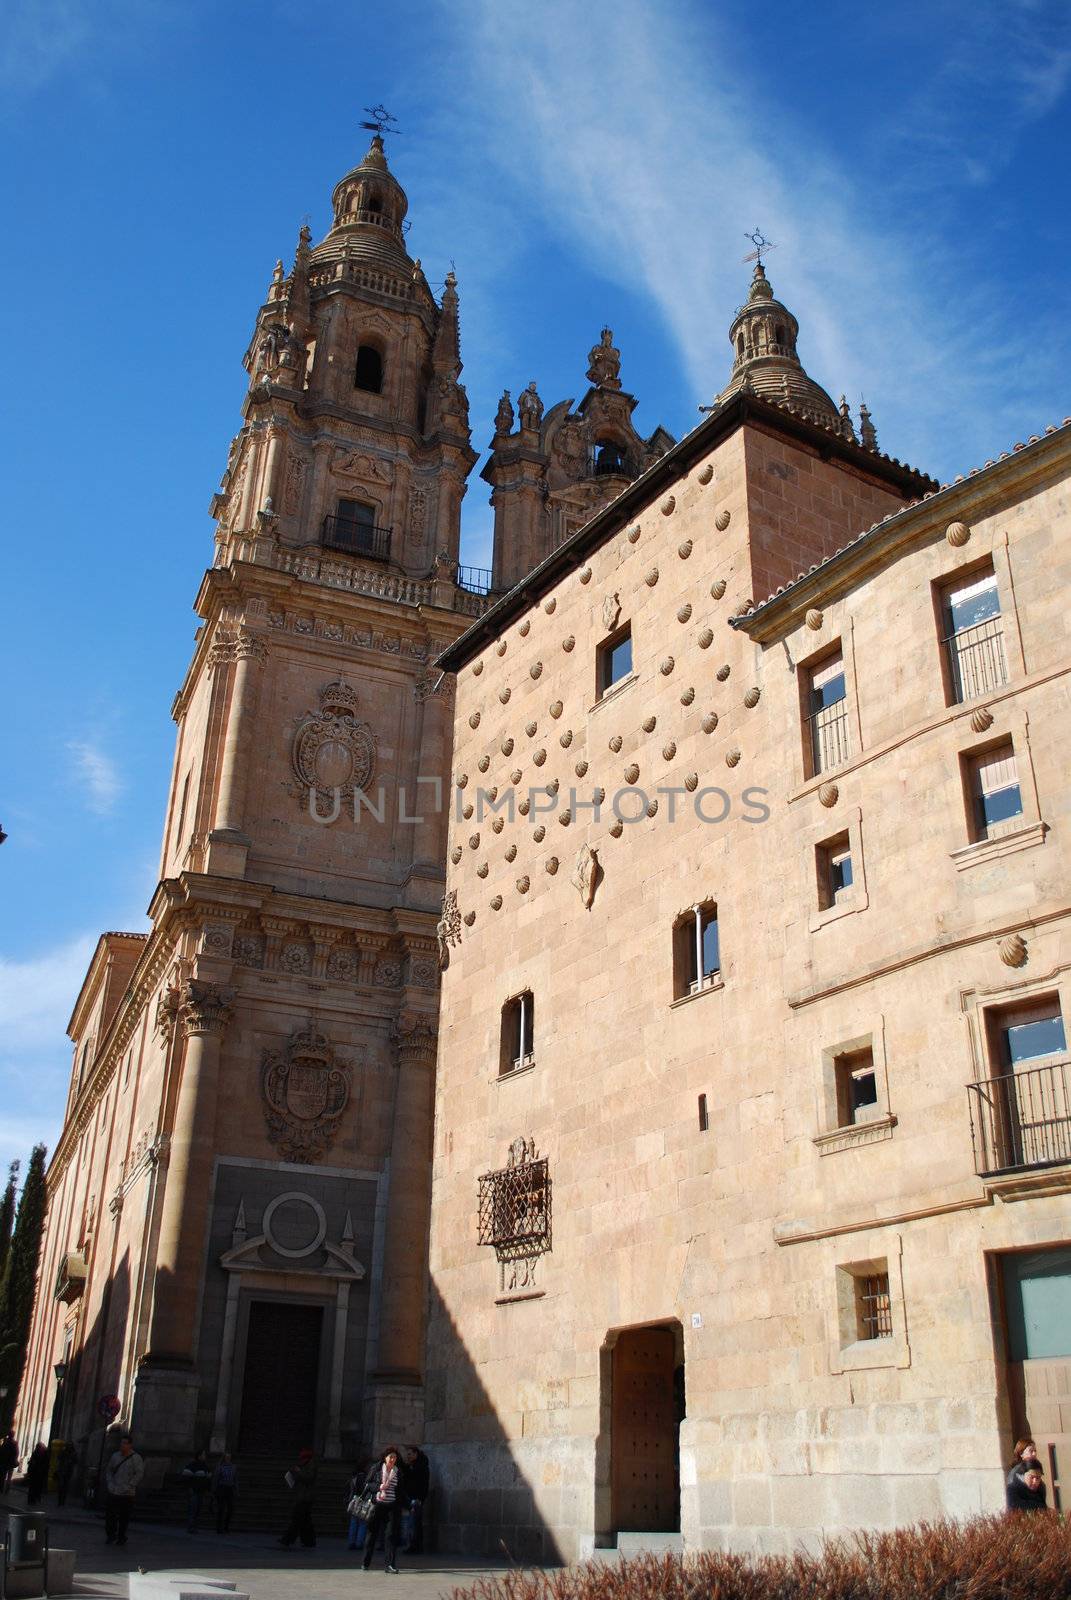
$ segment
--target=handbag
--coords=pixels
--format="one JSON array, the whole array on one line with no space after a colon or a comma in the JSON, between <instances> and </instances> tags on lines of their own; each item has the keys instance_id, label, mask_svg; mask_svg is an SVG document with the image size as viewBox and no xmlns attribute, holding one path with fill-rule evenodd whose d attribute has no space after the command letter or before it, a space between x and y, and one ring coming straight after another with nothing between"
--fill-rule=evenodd
<instances>
[{"instance_id":1,"label":"handbag","mask_svg":"<svg viewBox=\"0 0 1071 1600\"><path fill-rule=\"evenodd\" d=\"M352 1495L347 1507L347 1514L359 1521L367 1523L371 1518L374 1509L375 1501L374 1491L368 1491L358 1495Z\"/></svg>"}]
</instances>

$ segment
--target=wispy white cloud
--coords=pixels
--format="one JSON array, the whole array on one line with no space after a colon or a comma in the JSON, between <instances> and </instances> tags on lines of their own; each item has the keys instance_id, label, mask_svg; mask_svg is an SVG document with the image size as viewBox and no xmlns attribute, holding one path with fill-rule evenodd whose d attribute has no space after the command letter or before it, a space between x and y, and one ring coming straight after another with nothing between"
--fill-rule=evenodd
<instances>
[{"instance_id":1,"label":"wispy white cloud","mask_svg":"<svg viewBox=\"0 0 1071 1600\"><path fill-rule=\"evenodd\" d=\"M123 787L118 769L114 761L96 744L86 740L75 740L68 743L67 748L73 760L75 778L84 792L89 808L99 815L108 815L114 808Z\"/></svg>"},{"instance_id":2,"label":"wispy white cloud","mask_svg":"<svg viewBox=\"0 0 1071 1600\"><path fill-rule=\"evenodd\" d=\"M0 956L0 1048L14 1063L24 1053L56 1048L63 1054L66 1050L64 1030L97 939L96 934L79 934L48 951L24 960L13 960Z\"/></svg>"}]
</instances>

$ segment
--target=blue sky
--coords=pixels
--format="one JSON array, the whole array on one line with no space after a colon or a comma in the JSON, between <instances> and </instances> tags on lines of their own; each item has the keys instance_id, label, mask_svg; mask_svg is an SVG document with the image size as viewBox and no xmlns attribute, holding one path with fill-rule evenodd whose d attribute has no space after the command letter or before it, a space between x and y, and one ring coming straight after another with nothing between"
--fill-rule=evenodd
<instances>
[{"instance_id":1,"label":"blue sky","mask_svg":"<svg viewBox=\"0 0 1071 1600\"><path fill-rule=\"evenodd\" d=\"M477 0L312 7L289 0L8 0L0 25L0 88L7 253L3 707L0 819L10 835L0 855L0 1163L56 1133L69 1070L64 1028L98 930L145 927L174 734L168 710L192 646L191 602L212 547L207 508L240 418L242 352L276 256L289 260L302 218L322 237L333 183L365 152L361 107L383 100L404 130L387 149L410 198L410 247L434 283L455 263L475 444L486 447L498 393L536 378L546 403L583 392L585 356L604 321L613 326L641 429L684 433L727 378L727 325L747 286L745 233L759 224L779 245L768 266L776 290L800 318L803 362L831 392L868 400L885 450L948 479L1067 413L1071 338L1066 269L1071 10L1060 0L898 0L896 6L753 4L748 0ZM464 514L465 559L487 564L490 524L485 487L474 473Z\"/></svg>"}]
</instances>

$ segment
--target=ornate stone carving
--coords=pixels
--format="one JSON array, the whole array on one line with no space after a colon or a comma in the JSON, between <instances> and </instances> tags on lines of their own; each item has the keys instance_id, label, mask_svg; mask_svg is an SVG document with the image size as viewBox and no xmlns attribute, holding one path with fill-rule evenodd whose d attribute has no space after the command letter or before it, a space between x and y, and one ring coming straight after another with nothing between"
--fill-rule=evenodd
<instances>
[{"instance_id":1,"label":"ornate stone carving","mask_svg":"<svg viewBox=\"0 0 1071 1600\"><path fill-rule=\"evenodd\" d=\"M577 890L585 909L590 909L594 899L600 870L597 850L586 843L580 847L576 857L570 881Z\"/></svg>"},{"instance_id":2,"label":"ornate stone carving","mask_svg":"<svg viewBox=\"0 0 1071 1600\"><path fill-rule=\"evenodd\" d=\"M620 388L620 350L614 346L612 330L607 326L601 330L600 343L589 352L589 365L586 376L593 385L616 390Z\"/></svg>"},{"instance_id":3,"label":"ornate stone carving","mask_svg":"<svg viewBox=\"0 0 1071 1600\"><path fill-rule=\"evenodd\" d=\"M636 544L641 536L641 528L640 524L635 524L627 530L627 538L629 543Z\"/></svg>"},{"instance_id":4,"label":"ornate stone carving","mask_svg":"<svg viewBox=\"0 0 1071 1600\"><path fill-rule=\"evenodd\" d=\"M374 970L373 981L377 987L396 988L401 984L402 976L402 969L399 961L392 959L379 960Z\"/></svg>"},{"instance_id":5,"label":"ornate stone carving","mask_svg":"<svg viewBox=\"0 0 1071 1600\"><path fill-rule=\"evenodd\" d=\"M674 741L669 741L663 748L662 753L663 757L666 762L672 761L675 756L677 747Z\"/></svg>"},{"instance_id":6,"label":"ornate stone carving","mask_svg":"<svg viewBox=\"0 0 1071 1600\"><path fill-rule=\"evenodd\" d=\"M505 705L511 697L511 690L508 686L504 686L497 694L501 704Z\"/></svg>"},{"instance_id":7,"label":"ornate stone carving","mask_svg":"<svg viewBox=\"0 0 1071 1600\"><path fill-rule=\"evenodd\" d=\"M733 747L727 752L725 757L726 765L732 768L736 766L741 759L741 752L739 748Z\"/></svg>"},{"instance_id":8,"label":"ornate stone carving","mask_svg":"<svg viewBox=\"0 0 1071 1600\"><path fill-rule=\"evenodd\" d=\"M515 414L508 388L503 394L498 404L495 416L495 435L507 436L512 433L515 420Z\"/></svg>"},{"instance_id":9,"label":"ornate stone carving","mask_svg":"<svg viewBox=\"0 0 1071 1600\"><path fill-rule=\"evenodd\" d=\"M968 525L961 521L952 521L946 531L946 539L949 545L955 548L961 548L967 543L971 536L971 531Z\"/></svg>"},{"instance_id":10,"label":"ornate stone carving","mask_svg":"<svg viewBox=\"0 0 1071 1600\"><path fill-rule=\"evenodd\" d=\"M714 637L713 631L708 627L701 630L697 639L698 644L701 649L707 649L712 644Z\"/></svg>"},{"instance_id":11,"label":"ornate stone carving","mask_svg":"<svg viewBox=\"0 0 1071 1600\"><path fill-rule=\"evenodd\" d=\"M352 802L356 791L366 789L374 772L376 749L374 736L369 725L356 719L358 698L355 690L340 680L334 680L320 688L320 712L310 712L299 722L293 737L291 756L293 769L302 787L302 801L306 807L314 794L318 810L332 805L337 794L341 803Z\"/></svg>"},{"instance_id":12,"label":"ornate stone carving","mask_svg":"<svg viewBox=\"0 0 1071 1600\"><path fill-rule=\"evenodd\" d=\"M589 566L582 569L579 574L579 581L583 584L587 584L590 580L592 576L592 568Z\"/></svg>"},{"instance_id":13,"label":"ornate stone carving","mask_svg":"<svg viewBox=\"0 0 1071 1600\"><path fill-rule=\"evenodd\" d=\"M623 743L622 735L616 734L608 740L608 747L613 753L617 753L621 750Z\"/></svg>"},{"instance_id":14,"label":"ornate stone carving","mask_svg":"<svg viewBox=\"0 0 1071 1600\"><path fill-rule=\"evenodd\" d=\"M675 496L667 495L661 503L660 510L664 516L668 516L672 514L676 506Z\"/></svg>"},{"instance_id":15,"label":"ornate stone carving","mask_svg":"<svg viewBox=\"0 0 1071 1600\"><path fill-rule=\"evenodd\" d=\"M307 975L312 971L312 950L306 942L299 940L292 940L284 944L278 960L279 969L296 976Z\"/></svg>"},{"instance_id":16,"label":"ornate stone carving","mask_svg":"<svg viewBox=\"0 0 1071 1600\"><path fill-rule=\"evenodd\" d=\"M805 615L805 623L808 628L813 631L819 631L823 625L824 618L823 613L820 609L814 608L809 608Z\"/></svg>"},{"instance_id":17,"label":"ornate stone carving","mask_svg":"<svg viewBox=\"0 0 1071 1600\"><path fill-rule=\"evenodd\" d=\"M663 659L660 664L659 671L664 676L668 676L673 672L675 664L674 658L670 656Z\"/></svg>"},{"instance_id":18,"label":"ornate stone carving","mask_svg":"<svg viewBox=\"0 0 1071 1600\"><path fill-rule=\"evenodd\" d=\"M333 472L340 476L360 479L366 482L389 483L391 475L389 465L367 453L351 452L340 446L334 453L331 465Z\"/></svg>"},{"instance_id":19,"label":"ornate stone carving","mask_svg":"<svg viewBox=\"0 0 1071 1600\"><path fill-rule=\"evenodd\" d=\"M746 692L744 696L744 705L749 709L754 708L758 703L762 692L758 686L751 686Z\"/></svg>"},{"instance_id":20,"label":"ornate stone carving","mask_svg":"<svg viewBox=\"0 0 1071 1600\"><path fill-rule=\"evenodd\" d=\"M725 579L717 579L712 583L710 591L711 596L716 600L720 600L725 594L727 585Z\"/></svg>"},{"instance_id":21,"label":"ornate stone carving","mask_svg":"<svg viewBox=\"0 0 1071 1600\"><path fill-rule=\"evenodd\" d=\"M727 509L723 509L716 514L715 521L715 526L718 531L724 531L728 528L731 518L731 512Z\"/></svg>"},{"instance_id":22,"label":"ornate stone carving","mask_svg":"<svg viewBox=\"0 0 1071 1600\"><path fill-rule=\"evenodd\" d=\"M1020 934L1016 933L1003 937L999 943L999 952L1001 961L1006 965L1013 968L1021 968L1026 962L1028 958L1028 950L1027 945Z\"/></svg>"},{"instance_id":23,"label":"ornate stone carving","mask_svg":"<svg viewBox=\"0 0 1071 1600\"><path fill-rule=\"evenodd\" d=\"M518 404L521 430L538 430L543 419L543 405L537 391L535 380L532 380L520 394Z\"/></svg>"},{"instance_id":24,"label":"ornate stone carving","mask_svg":"<svg viewBox=\"0 0 1071 1600\"><path fill-rule=\"evenodd\" d=\"M556 609L557 601L555 597L551 595L544 603L544 610L548 615L553 614Z\"/></svg>"},{"instance_id":25,"label":"ornate stone carving","mask_svg":"<svg viewBox=\"0 0 1071 1600\"><path fill-rule=\"evenodd\" d=\"M179 1012L187 1037L221 1032L229 1020L233 1010L235 992L233 988L197 980L188 980L182 985Z\"/></svg>"},{"instance_id":26,"label":"ornate stone carving","mask_svg":"<svg viewBox=\"0 0 1071 1600\"><path fill-rule=\"evenodd\" d=\"M158 998L154 1021L154 1033L166 1044L170 1043L174 1033L175 1025L181 1005L181 994L178 985L173 985L166 988Z\"/></svg>"},{"instance_id":27,"label":"ornate stone carving","mask_svg":"<svg viewBox=\"0 0 1071 1600\"><path fill-rule=\"evenodd\" d=\"M680 559L687 560L691 555L693 548L693 541L689 540L684 540L678 547L678 555Z\"/></svg>"},{"instance_id":28,"label":"ornate stone carving","mask_svg":"<svg viewBox=\"0 0 1071 1600\"><path fill-rule=\"evenodd\" d=\"M701 723L702 731L707 734L713 733L717 727L719 719L716 713L710 712L703 716Z\"/></svg>"},{"instance_id":29,"label":"ornate stone carving","mask_svg":"<svg viewBox=\"0 0 1071 1600\"><path fill-rule=\"evenodd\" d=\"M356 950L346 945L335 945L329 953L326 968L326 976L333 981L346 982L355 982L358 972L358 954Z\"/></svg>"},{"instance_id":30,"label":"ornate stone carving","mask_svg":"<svg viewBox=\"0 0 1071 1600\"><path fill-rule=\"evenodd\" d=\"M689 686L681 693L680 700L681 705L686 707L691 705L695 698L695 687Z\"/></svg>"},{"instance_id":31,"label":"ornate stone carving","mask_svg":"<svg viewBox=\"0 0 1071 1600\"><path fill-rule=\"evenodd\" d=\"M571 745L573 738L572 730L566 728L559 737L559 742L562 748L567 748Z\"/></svg>"},{"instance_id":32,"label":"ornate stone carving","mask_svg":"<svg viewBox=\"0 0 1071 1600\"><path fill-rule=\"evenodd\" d=\"M700 470L697 475L697 481L702 485L707 485L712 481L714 474L714 469L712 463L706 463Z\"/></svg>"},{"instance_id":33,"label":"ornate stone carving","mask_svg":"<svg viewBox=\"0 0 1071 1600\"><path fill-rule=\"evenodd\" d=\"M437 1036L434 1018L415 1011L406 1011L399 1016L393 1028L393 1042L403 1060L407 1059L425 1064L433 1063Z\"/></svg>"},{"instance_id":34,"label":"ornate stone carving","mask_svg":"<svg viewBox=\"0 0 1071 1600\"><path fill-rule=\"evenodd\" d=\"M975 710L970 717L970 728L976 733L985 733L993 724L994 718L988 708L982 707Z\"/></svg>"},{"instance_id":35,"label":"ornate stone carving","mask_svg":"<svg viewBox=\"0 0 1071 1600\"><path fill-rule=\"evenodd\" d=\"M715 676L719 682L723 682L727 680L730 675L731 669L730 664L724 664L717 669Z\"/></svg>"},{"instance_id":36,"label":"ornate stone carving","mask_svg":"<svg viewBox=\"0 0 1071 1600\"><path fill-rule=\"evenodd\" d=\"M649 733L653 732L657 724L657 718L652 715L644 719L641 725L644 732Z\"/></svg>"},{"instance_id":37,"label":"ornate stone carving","mask_svg":"<svg viewBox=\"0 0 1071 1600\"><path fill-rule=\"evenodd\" d=\"M640 769L638 764L634 763L630 763L626 768L624 772L624 777L627 784L631 785L635 785L640 775Z\"/></svg>"},{"instance_id":38,"label":"ornate stone carving","mask_svg":"<svg viewBox=\"0 0 1071 1600\"><path fill-rule=\"evenodd\" d=\"M834 782L825 782L819 787L818 796L820 803L826 808L831 808L836 804L839 797L839 788Z\"/></svg>"},{"instance_id":39,"label":"ornate stone carving","mask_svg":"<svg viewBox=\"0 0 1071 1600\"><path fill-rule=\"evenodd\" d=\"M659 579L659 572L657 567L653 567L645 574L645 583L650 587L654 587L657 583Z\"/></svg>"},{"instance_id":40,"label":"ornate stone carving","mask_svg":"<svg viewBox=\"0 0 1071 1600\"><path fill-rule=\"evenodd\" d=\"M567 653L571 652L575 646L575 636L569 635L562 639L562 649Z\"/></svg>"},{"instance_id":41,"label":"ornate stone carving","mask_svg":"<svg viewBox=\"0 0 1071 1600\"><path fill-rule=\"evenodd\" d=\"M692 614L692 608L690 604L684 604L677 610L677 620L682 624L687 623Z\"/></svg>"},{"instance_id":42,"label":"ornate stone carving","mask_svg":"<svg viewBox=\"0 0 1071 1600\"><path fill-rule=\"evenodd\" d=\"M238 932L235 936L233 946L234 959L244 966L260 969L264 967L266 941L263 935L253 932Z\"/></svg>"},{"instance_id":43,"label":"ornate stone carving","mask_svg":"<svg viewBox=\"0 0 1071 1600\"><path fill-rule=\"evenodd\" d=\"M445 894L439 919L436 930L438 945L439 970L445 970L449 963L449 949L460 943L461 929L461 919L456 890L450 889Z\"/></svg>"},{"instance_id":44,"label":"ornate stone carving","mask_svg":"<svg viewBox=\"0 0 1071 1600\"><path fill-rule=\"evenodd\" d=\"M550 715L556 720L560 718L564 709L562 700L555 700L550 707Z\"/></svg>"},{"instance_id":45,"label":"ornate stone carving","mask_svg":"<svg viewBox=\"0 0 1071 1600\"><path fill-rule=\"evenodd\" d=\"M602 609L602 618L604 630L609 633L615 627L621 611L619 592L611 592L604 597Z\"/></svg>"},{"instance_id":46,"label":"ornate stone carving","mask_svg":"<svg viewBox=\"0 0 1071 1600\"><path fill-rule=\"evenodd\" d=\"M288 515L296 515L300 510L306 467L305 460L295 455L290 455L287 462L283 492L283 512Z\"/></svg>"}]
</instances>

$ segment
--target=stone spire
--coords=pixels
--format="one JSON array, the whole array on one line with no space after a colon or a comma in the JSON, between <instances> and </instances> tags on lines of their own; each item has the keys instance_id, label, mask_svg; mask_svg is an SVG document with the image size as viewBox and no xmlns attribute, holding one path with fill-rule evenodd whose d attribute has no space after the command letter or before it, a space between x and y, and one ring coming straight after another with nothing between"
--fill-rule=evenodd
<instances>
[{"instance_id":1,"label":"stone spire","mask_svg":"<svg viewBox=\"0 0 1071 1600\"><path fill-rule=\"evenodd\" d=\"M389 170L381 134L376 133L363 160L337 183L332 195L334 222L326 237L312 253L317 265L344 255L349 260L369 260L382 265L413 270L404 245L403 226L408 208L407 194Z\"/></svg>"},{"instance_id":2,"label":"stone spire","mask_svg":"<svg viewBox=\"0 0 1071 1600\"><path fill-rule=\"evenodd\" d=\"M831 397L805 373L797 353L798 322L791 312L775 297L761 261L756 263L747 303L738 310L728 333L736 355L729 383L718 398L723 401L742 388L789 406L808 418L841 431L843 419Z\"/></svg>"}]
</instances>

